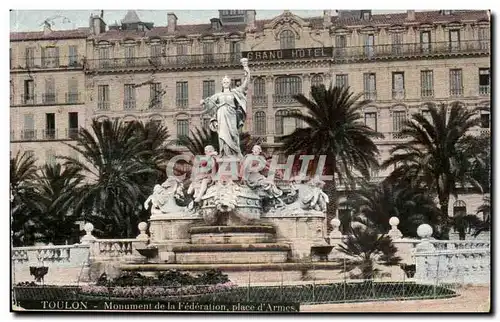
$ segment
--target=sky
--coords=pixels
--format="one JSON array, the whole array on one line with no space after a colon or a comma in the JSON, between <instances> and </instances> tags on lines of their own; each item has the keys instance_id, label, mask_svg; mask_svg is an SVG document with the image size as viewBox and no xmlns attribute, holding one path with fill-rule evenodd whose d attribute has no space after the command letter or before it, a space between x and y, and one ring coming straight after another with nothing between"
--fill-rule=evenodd
<instances>
[{"instance_id":1,"label":"sky","mask_svg":"<svg viewBox=\"0 0 500 322\"><path fill-rule=\"evenodd\" d=\"M12 10L10 13L10 32L35 31L43 31L43 21L49 18L53 23L52 30L75 29L81 27L88 27L90 14L100 14L100 10ZM205 23L209 23L210 18L219 17L218 10L174 10L180 24ZM136 10L141 21L148 22L153 22L155 26L167 26L167 13L171 11L161 10ZM107 24L113 24L115 21L119 23L124 17L128 10L104 10L104 19ZM257 10L256 19L268 19L276 17L284 11L282 10ZM292 10L293 13L301 17L322 16L324 10ZM384 11L373 11L377 13L403 12L400 10Z\"/></svg>"}]
</instances>

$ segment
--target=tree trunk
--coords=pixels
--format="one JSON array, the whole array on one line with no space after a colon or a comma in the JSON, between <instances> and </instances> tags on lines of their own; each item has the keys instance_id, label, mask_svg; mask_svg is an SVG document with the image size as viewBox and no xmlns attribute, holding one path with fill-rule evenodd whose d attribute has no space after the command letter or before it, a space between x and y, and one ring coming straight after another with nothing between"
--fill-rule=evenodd
<instances>
[{"instance_id":1,"label":"tree trunk","mask_svg":"<svg viewBox=\"0 0 500 322\"><path fill-rule=\"evenodd\" d=\"M442 195L439 197L440 201L440 217L438 218L438 222L436 226L437 231L436 232L435 236L439 239L449 239L449 233L450 229L449 224L449 217L448 213L449 203L449 195Z\"/></svg>"},{"instance_id":2,"label":"tree trunk","mask_svg":"<svg viewBox=\"0 0 500 322\"><path fill-rule=\"evenodd\" d=\"M327 175L333 175L333 180L328 181L325 183L324 192L328 195L329 201L327 208L326 218L327 222L327 231L330 232L333 228L330 223L332 219L337 217L338 205L338 197L334 173L330 173L331 171L327 171ZM335 164L335 160L331 163ZM331 169L335 169L335 167L331 167Z\"/></svg>"}]
</instances>

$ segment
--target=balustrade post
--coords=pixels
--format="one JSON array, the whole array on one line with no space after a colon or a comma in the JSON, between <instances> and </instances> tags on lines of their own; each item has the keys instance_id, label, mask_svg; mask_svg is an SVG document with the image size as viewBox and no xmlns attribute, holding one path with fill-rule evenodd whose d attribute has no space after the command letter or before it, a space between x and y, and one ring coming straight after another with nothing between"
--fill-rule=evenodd
<instances>
[{"instance_id":1,"label":"balustrade post","mask_svg":"<svg viewBox=\"0 0 500 322\"><path fill-rule=\"evenodd\" d=\"M389 223L391 226L391 228L388 234L392 239L393 240L401 239L403 235L402 234L400 230L396 227L398 226L400 222L398 218L396 217L391 217L389 221Z\"/></svg>"},{"instance_id":2,"label":"balustrade post","mask_svg":"<svg viewBox=\"0 0 500 322\"><path fill-rule=\"evenodd\" d=\"M434 281L436 264L435 248L430 241L430 237L432 236L433 230L431 226L427 224L423 224L418 227L417 232L418 236L421 238L421 242L415 247L415 262L416 266L415 279L417 283L431 283Z\"/></svg>"},{"instance_id":3,"label":"balustrade post","mask_svg":"<svg viewBox=\"0 0 500 322\"><path fill-rule=\"evenodd\" d=\"M333 218L330 222L332 229L329 236L330 242L329 240L330 245L334 247L328 256L330 260L331 259L336 258L339 252L335 249L340 243L341 245L342 241L343 236L339 229L339 228L341 224L340 220L336 218Z\"/></svg>"}]
</instances>

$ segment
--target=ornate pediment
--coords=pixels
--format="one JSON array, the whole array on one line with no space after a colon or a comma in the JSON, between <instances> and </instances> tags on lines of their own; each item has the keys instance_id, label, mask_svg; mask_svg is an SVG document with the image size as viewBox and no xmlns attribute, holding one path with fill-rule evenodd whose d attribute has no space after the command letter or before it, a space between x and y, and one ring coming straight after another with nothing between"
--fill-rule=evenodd
<instances>
[{"instance_id":1,"label":"ornate pediment","mask_svg":"<svg viewBox=\"0 0 500 322\"><path fill-rule=\"evenodd\" d=\"M282 14L276 17L270 22L265 25L263 29L269 29L273 30L273 32L275 39L279 39L279 34L284 30L290 30L294 32L296 39L300 38L301 31L302 29L310 26L310 24L298 16L293 14L290 10L285 10Z\"/></svg>"}]
</instances>

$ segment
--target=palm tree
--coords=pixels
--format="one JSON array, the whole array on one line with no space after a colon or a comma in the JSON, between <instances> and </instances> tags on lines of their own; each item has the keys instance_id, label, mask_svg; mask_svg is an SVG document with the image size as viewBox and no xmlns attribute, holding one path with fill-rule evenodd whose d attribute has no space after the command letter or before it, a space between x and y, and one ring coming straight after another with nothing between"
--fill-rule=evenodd
<instances>
[{"instance_id":1,"label":"palm tree","mask_svg":"<svg viewBox=\"0 0 500 322\"><path fill-rule=\"evenodd\" d=\"M79 219L77 215L73 210L73 206L78 198L81 183L84 179L83 175L79 172L77 168L62 167L60 163L54 164L46 164L41 170L41 174L38 182L37 189L43 202L43 208L41 216L41 225L38 229L43 236L46 242L51 242L55 244L61 244L75 237L73 234L75 222Z\"/></svg>"},{"instance_id":2,"label":"palm tree","mask_svg":"<svg viewBox=\"0 0 500 322\"><path fill-rule=\"evenodd\" d=\"M400 221L398 228L402 233L404 237L417 237L416 229L419 225L424 223L435 225L439 210L436 205L432 197L427 194L423 191L417 189L406 183L401 183L395 184L386 180L378 184L375 184L367 182L362 184L361 188L348 197L346 204L349 208L353 210L355 217L361 216L366 218L376 226L379 231L387 232L391 228L388 220L392 217L397 217Z\"/></svg>"},{"instance_id":3,"label":"palm tree","mask_svg":"<svg viewBox=\"0 0 500 322\"><path fill-rule=\"evenodd\" d=\"M36 190L37 172L36 159L25 152L21 153L20 150L10 161L10 181L11 207L13 242L15 246L25 246L33 244L36 238L36 230L39 225L39 216L43 208L43 204Z\"/></svg>"},{"instance_id":4,"label":"palm tree","mask_svg":"<svg viewBox=\"0 0 500 322\"><path fill-rule=\"evenodd\" d=\"M477 208L477 214L482 213L484 217L483 222L478 225L477 226L473 234L474 237L476 237L483 232L488 231L490 231L491 227L491 201L490 196L485 196L483 199L483 204Z\"/></svg>"},{"instance_id":5,"label":"palm tree","mask_svg":"<svg viewBox=\"0 0 500 322\"><path fill-rule=\"evenodd\" d=\"M162 141L169 137L166 128L159 126L124 123L118 120L112 122L108 120L101 122L94 120L91 125L90 129L81 129L77 138L77 145L68 145L80 154L80 159L66 157L66 167L76 167L81 175L86 176L86 182L82 184L79 197L74 206L76 214L82 214L84 220L93 222L97 231L101 230L104 235L116 237L131 237L141 216L141 205L152 190L154 184L161 177L160 164L166 157Z\"/></svg>"},{"instance_id":6,"label":"palm tree","mask_svg":"<svg viewBox=\"0 0 500 322\"><path fill-rule=\"evenodd\" d=\"M373 223L368 220L359 219L351 224L351 233L345 236L343 243L338 246L338 250L348 256L345 261L345 268L341 268L342 271L350 271L357 267L361 272L361 278L367 280L372 280L375 275L379 270L374 267L376 263L388 266L392 265L396 265L401 261L400 257L396 256L397 249L392 242L390 237L381 233Z\"/></svg>"},{"instance_id":7,"label":"palm tree","mask_svg":"<svg viewBox=\"0 0 500 322\"><path fill-rule=\"evenodd\" d=\"M453 104L449 110L443 105L439 108L433 106L429 107L430 120L420 114L414 114L410 120L406 121L401 132L402 136L409 137L409 141L397 145L390 150L391 157L383 163L381 167L395 166L395 170L390 174L389 179L393 181L406 180L437 195L440 207L439 223L436 227L435 237L447 239L450 226L450 220L448 215L449 199L451 194L456 196L459 185L463 187L469 184L480 186L470 173L470 168L473 155L470 154L471 148L470 144L477 139L467 133L479 123L476 111L470 111L458 104Z\"/></svg>"},{"instance_id":8,"label":"palm tree","mask_svg":"<svg viewBox=\"0 0 500 322\"><path fill-rule=\"evenodd\" d=\"M306 108L306 112L296 111L290 112L289 117L303 121L307 127L297 129L292 133L282 138L282 151L288 155L302 154L319 156L326 155L326 167L324 175L334 175L340 184L344 183L354 189L357 180L355 172L359 172L363 177L370 178L370 168L378 166L377 157L379 151L372 139L383 138L382 134L365 125L361 112L362 108L371 101L365 100L359 100L362 94L355 94L347 87L335 87L331 84L328 89L323 85L311 87L311 100L301 93L293 97ZM329 196L331 202L328 206L327 221L336 216L338 205L337 186L335 180L326 183L325 191Z\"/></svg>"}]
</instances>

